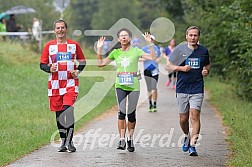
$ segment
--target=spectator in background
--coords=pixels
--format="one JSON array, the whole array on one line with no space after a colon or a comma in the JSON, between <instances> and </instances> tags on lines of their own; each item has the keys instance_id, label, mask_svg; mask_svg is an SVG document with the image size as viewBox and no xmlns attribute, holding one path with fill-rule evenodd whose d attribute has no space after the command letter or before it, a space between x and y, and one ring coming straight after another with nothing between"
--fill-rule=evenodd
<instances>
[{"instance_id":1,"label":"spectator in background","mask_svg":"<svg viewBox=\"0 0 252 167\"><path fill-rule=\"evenodd\" d=\"M6 22L5 18L2 18L0 21L0 32L6 32ZM5 36L3 36L3 40L5 40Z\"/></svg>"},{"instance_id":2,"label":"spectator in background","mask_svg":"<svg viewBox=\"0 0 252 167\"><path fill-rule=\"evenodd\" d=\"M15 15L13 14L11 14L9 20L6 21L6 28L7 32L18 32L20 28L21 30L22 26L18 24L16 24ZM12 39L12 40L16 38L16 35L12 35L11 34L10 39Z\"/></svg>"},{"instance_id":3,"label":"spectator in background","mask_svg":"<svg viewBox=\"0 0 252 167\"><path fill-rule=\"evenodd\" d=\"M35 18L33 18L33 22L32 29L33 38L37 41L39 41L40 37L40 33L41 29L39 19Z\"/></svg>"}]
</instances>

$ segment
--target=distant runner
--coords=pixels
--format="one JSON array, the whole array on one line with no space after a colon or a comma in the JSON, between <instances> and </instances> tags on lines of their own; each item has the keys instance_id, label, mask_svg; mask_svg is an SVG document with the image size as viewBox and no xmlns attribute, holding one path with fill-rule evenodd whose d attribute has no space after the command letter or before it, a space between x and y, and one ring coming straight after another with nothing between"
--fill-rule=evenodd
<instances>
[{"instance_id":1,"label":"distant runner","mask_svg":"<svg viewBox=\"0 0 252 167\"><path fill-rule=\"evenodd\" d=\"M171 39L171 40L168 46L164 49L164 53L166 57L165 57L168 62L168 60L170 55L176 46L176 41L175 39ZM171 88L174 89L175 89L175 88L177 73L178 72L174 71L170 73L168 73L168 81L166 82L166 86L170 86L170 84L172 84Z\"/></svg>"},{"instance_id":2,"label":"distant runner","mask_svg":"<svg viewBox=\"0 0 252 167\"><path fill-rule=\"evenodd\" d=\"M157 88L158 80L159 76L159 72L158 63L160 62L161 58L161 54L160 49L158 46L154 45L154 47L155 55L157 59L155 60L145 60L143 61L144 65L144 75L147 87L149 103L149 112L156 112L157 110L157 95L158 97ZM145 46L141 49L145 52L148 53L150 53L150 51L149 46ZM151 42L154 44L155 37L152 34L151 37Z\"/></svg>"}]
</instances>

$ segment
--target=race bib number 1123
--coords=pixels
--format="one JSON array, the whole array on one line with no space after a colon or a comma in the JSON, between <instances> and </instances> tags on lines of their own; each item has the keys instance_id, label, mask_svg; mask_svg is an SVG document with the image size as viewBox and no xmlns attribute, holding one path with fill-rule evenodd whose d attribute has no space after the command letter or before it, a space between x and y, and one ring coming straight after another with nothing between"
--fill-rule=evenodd
<instances>
[{"instance_id":1,"label":"race bib number 1123","mask_svg":"<svg viewBox=\"0 0 252 167\"><path fill-rule=\"evenodd\" d=\"M120 74L119 77L119 84L122 85L132 85L134 83L134 79L133 74Z\"/></svg>"}]
</instances>

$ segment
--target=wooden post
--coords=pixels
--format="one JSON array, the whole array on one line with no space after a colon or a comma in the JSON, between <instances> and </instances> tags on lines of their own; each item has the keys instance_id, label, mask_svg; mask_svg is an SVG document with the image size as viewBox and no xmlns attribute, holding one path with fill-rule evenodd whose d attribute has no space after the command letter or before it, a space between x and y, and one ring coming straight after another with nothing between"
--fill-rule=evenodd
<instances>
[{"instance_id":1,"label":"wooden post","mask_svg":"<svg viewBox=\"0 0 252 167\"><path fill-rule=\"evenodd\" d=\"M42 52L42 39L43 41L42 36L42 20L41 19L39 20L40 24L39 22L40 27L39 36L39 52Z\"/></svg>"}]
</instances>

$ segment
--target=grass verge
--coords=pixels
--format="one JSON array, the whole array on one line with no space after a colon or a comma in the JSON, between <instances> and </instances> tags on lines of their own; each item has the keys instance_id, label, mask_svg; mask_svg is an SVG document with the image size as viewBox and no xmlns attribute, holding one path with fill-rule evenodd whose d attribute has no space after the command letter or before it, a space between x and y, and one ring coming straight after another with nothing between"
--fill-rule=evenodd
<instances>
[{"instance_id":1,"label":"grass verge","mask_svg":"<svg viewBox=\"0 0 252 167\"><path fill-rule=\"evenodd\" d=\"M215 78L206 78L206 87L210 93L210 102L219 110L223 117L224 124L229 127L228 138L229 146L232 151L232 157L229 163L232 166L252 166L252 146L251 142L252 136L252 120L251 122L252 114L251 110L252 106L252 103L247 101L242 100L235 95L233 87L227 84L223 83L219 81Z\"/></svg>"}]
</instances>

